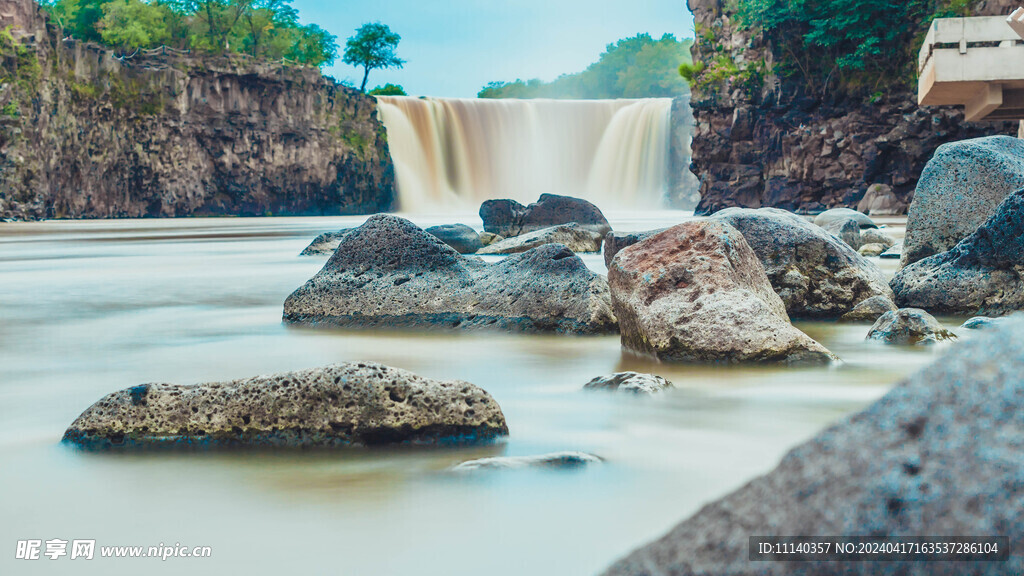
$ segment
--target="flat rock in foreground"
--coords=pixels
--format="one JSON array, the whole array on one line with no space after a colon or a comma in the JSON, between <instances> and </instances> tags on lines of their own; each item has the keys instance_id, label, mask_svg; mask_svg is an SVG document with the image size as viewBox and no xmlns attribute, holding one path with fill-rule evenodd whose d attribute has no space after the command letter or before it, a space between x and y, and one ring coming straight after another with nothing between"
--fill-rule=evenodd
<instances>
[{"instance_id":1,"label":"flat rock in foreground","mask_svg":"<svg viewBox=\"0 0 1024 576\"><path fill-rule=\"evenodd\" d=\"M493 243L476 252L481 255L496 254L509 254L520 253L547 244L560 244L565 246L575 253L585 253L600 252L602 247L603 235L588 228L573 223L544 229L527 233Z\"/></svg>"},{"instance_id":2,"label":"flat rock in foreground","mask_svg":"<svg viewBox=\"0 0 1024 576\"><path fill-rule=\"evenodd\" d=\"M866 410L848 418L788 453L776 469L704 508L657 541L639 549L611 567L606 576L790 576L868 575L873 576L922 576L1003 575L1024 573L1024 469L1024 377L1024 321L1015 319L952 348L949 353L902 384ZM749 562L748 539L752 536L833 536L856 535L914 536L1010 536L1011 555L1008 562Z\"/></svg>"},{"instance_id":3,"label":"flat rock in foreground","mask_svg":"<svg viewBox=\"0 0 1024 576\"><path fill-rule=\"evenodd\" d=\"M349 363L296 372L218 383L191 385L145 384L110 394L86 410L67 430L63 441L90 449L165 447L285 447L292 448L488 442L509 433L500 407L488 393L469 382L430 380L406 371L372 363Z\"/></svg>"},{"instance_id":4,"label":"flat rock in foreground","mask_svg":"<svg viewBox=\"0 0 1024 576\"><path fill-rule=\"evenodd\" d=\"M547 332L589 334L615 332L616 326L606 279L590 271L572 251L559 244L545 245L493 264L461 254L410 222L394 215L375 215L362 226L350 232L322 270L290 296L284 305L284 320L290 323L352 327L468 329L491 329L524 332Z\"/></svg>"}]
</instances>

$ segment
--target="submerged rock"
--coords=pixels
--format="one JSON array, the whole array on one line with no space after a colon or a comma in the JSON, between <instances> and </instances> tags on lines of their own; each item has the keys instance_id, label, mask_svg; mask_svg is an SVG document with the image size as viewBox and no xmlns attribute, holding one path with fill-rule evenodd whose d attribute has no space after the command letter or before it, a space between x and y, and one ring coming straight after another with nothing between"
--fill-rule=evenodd
<instances>
[{"instance_id":1,"label":"submerged rock","mask_svg":"<svg viewBox=\"0 0 1024 576\"><path fill-rule=\"evenodd\" d=\"M731 208L717 213L712 219L726 222L740 231L761 262L774 289L782 299L789 314L795 318L836 318L850 311L857 304L876 295L892 299L892 293L881 270L831 234L800 217L786 211L772 208L753 209Z\"/></svg>"},{"instance_id":2,"label":"submerged rock","mask_svg":"<svg viewBox=\"0 0 1024 576\"><path fill-rule=\"evenodd\" d=\"M344 229L336 232L327 232L316 237L311 244L304 249L299 256L326 255L333 254L343 238L351 229Z\"/></svg>"},{"instance_id":3,"label":"submerged rock","mask_svg":"<svg viewBox=\"0 0 1024 576\"><path fill-rule=\"evenodd\" d=\"M849 312L843 315L840 319L841 322L874 322L883 315L888 312L896 312L898 309L891 299L883 296L875 296L859 303Z\"/></svg>"},{"instance_id":4,"label":"submerged rock","mask_svg":"<svg viewBox=\"0 0 1024 576\"><path fill-rule=\"evenodd\" d=\"M919 181L909 210L902 264L905 266L934 255L946 252L977 230L1009 195L1024 187L1024 141L1006 136L994 136L948 143L940 146L926 166Z\"/></svg>"},{"instance_id":5,"label":"submerged rock","mask_svg":"<svg viewBox=\"0 0 1024 576\"><path fill-rule=\"evenodd\" d=\"M385 214L372 217L363 225L345 236L341 245L322 270L290 296L284 306L284 321L291 323L353 327L495 329L525 332L549 332L590 334L614 332L616 327L606 279L590 271L576 255L563 245L546 245L490 265L477 258L464 256L406 220Z\"/></svg>"},{"instance_id":6,"label":"submerged rock","mask_svg":"<svg viewBox=\"0 0 1024 576\"><path fill-rule=\"evenodd\" d=\"M1020 190L1006 198L988 220L949 251L920 260L900 270L891 282L897 304L927 309L934 312L953 314L977 314L998 316L1024 309L1024 190Z\"/></svg>"},{"instance_id":7,"label":"submerged rock","mask_svg":"<svg viewBox=\"0 0 1024 576\"><path fill-rule=\"evenodd\" d=\"M520 253L547 244L560 244L565 246L575 253L600 252L604 235L574 223L544 229L527 233L491 244L477 252L482 255L493 254L509 254Z\"/></svg>"},{"instance_id":8,"label":"submerged rock","mask_svg":"<svg viewBox=\"0 0 1024 576\"><path fill-rule=\"evenodd\" d=\"M452 472L472 472L486 470L520 469L527 468L560 469L575 469L602 462L601 458L591 454L580 452L560 452L556 453L534 456L506 457L496 457L473 460L464 462L452 467Z\"/></svg>"},{"instance_id":9,"label":"submerged rock","mask_svg":"<svg viewBox=\"0 0 1024 576\"><path fill-rule=\"evenodd\" d=\"M482 204L479 213L484 223L485 231L508 238L563 224L576 223L582 227L599 233L602 237L610 231L611 227L601 211L594 205L588 201L572 197L549 194L542 194L536 203L524 206L513 200L488 200Z\"/></svg>"},{"instance_id":10,"label":"submerged rock","mask_svg":"<svg viewBox=\"0 0 1024 576\"><path fill-rule=\"evenodd\" d=\"M932 316L923 310L911 308L885 312L874 324L867 335L868 340L879 340L889 344L902 344L906 345L927 344L932 344L943 340L956 339L956 335L946 329Z\"/></svg>"},{"instance_id":11,"label":"submerged rock","mask_svg":"<svg viewBox=\"0 0 1024 576\"><path fill-rule=\"evenodd\" d=\"M961 328L971 330L980 330L993 328L1006 320L1006 318L991 318L982 316L978 316L969 319L962 324Z\"/></svg>"},{"instance_id":12,"label":"submerged rock","mask_svg":"<svg viewBox=\"0 0 1024 576\"><path fill-rule=\"evenodd\" d=\"M1020 376L1024 369L1024 322L1016 320L954 347L930 366L913 375L865 411L849 417L788 453L774 470L725 497L706 506L658 540L630 554L607 570L605 576L677 575L752 576L867 574L874 576L919 575L1024 574L1024 556L1017 552L1024 543L1024 490L1020 489L1024 456L1024 380ZM874 535L897 537L929 535L1009 535L1012 552L1007 562L750 562L748 552L751 535Z\"/></svg>"},{"instance_id":13,"label":"submerged rock","mask_svg":"<svg viewBox=\"0 0 1024 576\"><path fill-rule=\"evenodd\" d=\"M66 431L63 441L91 449L165 447L324 447L487 442L509 433L499 406L487 392L467 382L430 380L403 370L372 363L347 363L315 369L225 382L193 385L145 384L110 394L85 411Z\"/></svg>"},{"instance_id":14,"label":"submerged rock","mask_svg":"<svg viewBox=\"0 0 1024 576\"><path fill-rule=\"evenodd\" d=\"M855 251L861 247L862 241L860 233L860 228L856 220L850 218L845 219L836 219L830 220L821 227L825 230L841 240Z\"/></svg>"},{"instance_id":15,"label":"submerged rock","mask_svg":"<svg viewBox=\"0 0 1024 576\"><path fill-rule=\"evenodd\" d=\"M876 228L878 227L872 219L862 212L848 208L834 208L825 211L817 215L814 220L814 224L826 228L833 225L837 222L842 222L849 219L853 219L860 228Z\"/></svg>"},{"instance_id":16,"label":"submerged rock","mask_svg":"<svg viewBox=\"0 0 1024 576\"><path fill-rule=\"evenodd\" d=\"M458 252L462 254L471 254L475 253L483 247L480 235L472 228L463 224L447 224L426 228L426 232L436 237L446 244L450 246Z\"/></svg>"},{"instance_id":17,"label":"submerged rock","mask_svg":"<svg viewBox=\"0 0 1024 576\"><path fill-rule=\"evenodd\" d=\"M584 385L584 389L614 391L636 394L654 394L673 387L673 383L657 375L632 372L623 372L607 376L597 377Z\"/></svg>"},{"instance_id":18,"label":"submerged rock","mask_svg":"<svg viewBox=\"0 0 1024 576\"><path fill-rule=\"evenodd\" d=\"M825 348L791 325L782 300L772 289L760 261L739 232L727 223L712 221L694 221L678 225L619 252L609 269L609 281L615 313L619 320L622 343L626 349L667 361L694 362L827 362L834 358Z\"/></svg>"}]
</instances>

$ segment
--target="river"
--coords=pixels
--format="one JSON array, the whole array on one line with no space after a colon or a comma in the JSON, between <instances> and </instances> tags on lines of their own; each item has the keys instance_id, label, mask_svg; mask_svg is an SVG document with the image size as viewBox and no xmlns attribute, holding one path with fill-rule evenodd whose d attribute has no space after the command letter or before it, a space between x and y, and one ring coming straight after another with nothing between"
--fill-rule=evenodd
<instances>
[{"instance_id":1,"label":"river","mask_svg":"<svg viewBox=\"0 0 1024 576\"><path fill-rule=\"evenodd\" d=\"M331 331L285 327L280 321L283 299L321 267L325 259L296 256L318 233L359 224L365 217L56 222L0 224L0 574L287 574L496 576L593 574L718 497L771 469L788 449L880 396L903 376L940 355L945 346L911 350L864 342L868 325L797 324L844 360L840 366L813 369L670 366L623 358L616 336L591 337ZM276 453L95 454L79 452L59 443L64 430L84 409L107 393L144 382L189 383L229 379L355 360L377 361L431 377L465 379L488 390L502 406L512 432L506 443L488 448ZM607 462L578 471L510 471L464 475L445 472L453 463L488 455L525 455L578 449L601 456ZM651 371L671 379L679 389L652 399L581 392L589 378L625 369ZM17 540L96 539L96 559L14 560ZM172 546L211 546L210 558L99 558L99 546ZM682 213L609 214L616 230L648 229L678 221ZM479 218L463 214L413 218L420 225L457 221L480 227ZM600 255L584 257L590 267L605 272Z\"/></svg>"}]
</instances>

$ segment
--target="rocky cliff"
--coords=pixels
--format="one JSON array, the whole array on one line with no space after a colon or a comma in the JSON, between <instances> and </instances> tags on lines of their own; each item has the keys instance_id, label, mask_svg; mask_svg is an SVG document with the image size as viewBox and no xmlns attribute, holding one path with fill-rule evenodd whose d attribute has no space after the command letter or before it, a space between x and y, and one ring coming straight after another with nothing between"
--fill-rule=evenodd
<instances>
[{"instance_id":1,"label":"rocky cliff","mask_svg":"<svg viewBox=\"0 0 1024 576\"><path fill-rule=\"evenodd\" d=\"M811 213L832 207L857 207L871 184L886 184L894 192L889 203L896 212L909 206L918 177L936 148L946 142L994 134L1017 135L1017 123L964 123L962 112L954 108L921 108L916 105L916 95L908 91L877 95L871 99L824 99L807 96L772 73L775 56L770 45L756 34L740 29L734 20L735 1L724 0L688 0L698 30L694 53L695 61L709 62L726 57L741 70L755 70L764 77L761 83L745 82L742 72L716 90L703 90L695 86L692 105L697 124L693 143L693 171L701 181L698 213L709 214L730 206L754 207L770 206ZM973 8L974 15L1005 14L1013 9L1010 0L979 1Z\"/></svg>"},{"instance_id":2,"label":"rocky cliff","mask_svg":"<svg viewBox=\"0 0 1024 576\"><path fill-rule=\"evenodd\" d=\"M256 61L238 56L200 56L161 50L121 57L109 48L64 39L32 0L0 0L0 28L11 30L0 38L3 80L0 89L0 218L53 218L166 217L201 215L309 215L377 212L391 208L395 201L393 172L383 125L377 120L375 99L334 83L314 68Z\"/></svg>"}]
</instances>

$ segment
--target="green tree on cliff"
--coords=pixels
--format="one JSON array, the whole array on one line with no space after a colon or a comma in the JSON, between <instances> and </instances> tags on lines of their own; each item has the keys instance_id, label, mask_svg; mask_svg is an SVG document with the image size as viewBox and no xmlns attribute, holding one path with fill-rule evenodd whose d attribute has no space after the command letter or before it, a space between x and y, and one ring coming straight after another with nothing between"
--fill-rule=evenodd
<instances>
[{"instance_id":1,"label":"green tree on cliff","mask_svg":"<svg viewBox=\"0 0 1024 576\"><path fill-rule=\"evenodd\" d=\"M347 64L364 68L364 74L359 91L365 91L370 71L375 69L402 68L405 61L397 57L395 51L401 39L400 35L391 31L387 25L378 22L365 24L356 30L356 34L347 40L343 60Z\"/></svg>"},{"instance_id":2,"label":"green tree on cliff","mask_svg":"<svg viewBox=\"0 0 1024 576\"><path fill-rule=\"evenodd\" d=\"M140 0L114 0L102 6L103 16L97 26L104 43L121 48L146 47L160 45L169 40L169 32L167 24L167 15L163 6L144 2Z\"/></svg>"},{"instance_id":3,"label":"green tree on cliff","mask_svg":"<svg viewBox=\"0 0 1024 576\"><path fill-rule=\"evenodd\" d=\"M368 92L369 95L376 96L407 96L406 92L402 86L390 83L388 83L382 86L378 86Z\"/></svg>"}]
</instances>

